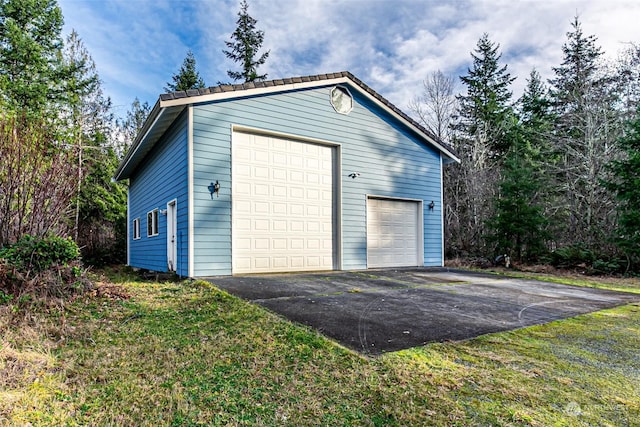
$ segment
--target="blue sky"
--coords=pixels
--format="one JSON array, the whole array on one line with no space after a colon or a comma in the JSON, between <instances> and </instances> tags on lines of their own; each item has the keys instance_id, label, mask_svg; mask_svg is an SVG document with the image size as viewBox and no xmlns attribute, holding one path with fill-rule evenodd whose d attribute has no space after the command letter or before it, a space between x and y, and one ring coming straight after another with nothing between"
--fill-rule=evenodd
<instances>
[{"instance_id":1,"label":"blue sky","mask_svg":"<svg viewBox=\"0 0 640 427\"><path fill-rule=\"evenodd\" d=\"M586 35L595 35L608 58L614 58L631 42L640 43L640 0L446 0L249 0L249 13L258 20L257 27L265 32L264 48L270 49L270 56L260 71L268 73L268 79L309 75L348 70L406 112L410 100L420 91L423 79L430 73L438 70L456 77L465 73L471 62L470 53L483 33L487 32L491 40L498 43L509 72L517 78L513 87L514 95L520 93L530 72L535 67L546 79L552 76L551 67L559 65L562 58L561 48L574 16L578 15ZM200 74L209 86L228 81L226 70L237 67L226 59L222 51L236 24L239 0L59 0L65 20L64 36L76 29L96 63L106 94L112 98L117 116L124 115L135 97L154 104L173 74L178 71L189 48L194 52Z\"/></svg>"}]
</instances>

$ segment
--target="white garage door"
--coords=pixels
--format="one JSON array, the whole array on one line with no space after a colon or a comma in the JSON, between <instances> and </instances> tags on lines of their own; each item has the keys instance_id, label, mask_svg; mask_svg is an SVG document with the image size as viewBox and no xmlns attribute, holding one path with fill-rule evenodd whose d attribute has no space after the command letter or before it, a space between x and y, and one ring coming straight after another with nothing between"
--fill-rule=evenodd
<instances>
[{"instance_id":1,"label":"white garage door","mask_svg":"<svg viewBox=\"0 0 640 427\"><path fill-rule=\"evenodd\" d=\"M234 132L232 159L232 261L234 273L250 273L325 270L334 268L333 221L333 147L273 137Z\"/></svg>"},{"instance_id":2,"label":"white garage door","mask_svg":"<svg viewBox=\"0 0 640 427\"><path fill-rule=\"evenodd\" d=\"M367 264L369 268L378 267L394 267L423 265L419 257L421 253L420 246L422 240L420 236L420 203L411 201L368 198L367 203Z\"/></svg>"}]
</instances>

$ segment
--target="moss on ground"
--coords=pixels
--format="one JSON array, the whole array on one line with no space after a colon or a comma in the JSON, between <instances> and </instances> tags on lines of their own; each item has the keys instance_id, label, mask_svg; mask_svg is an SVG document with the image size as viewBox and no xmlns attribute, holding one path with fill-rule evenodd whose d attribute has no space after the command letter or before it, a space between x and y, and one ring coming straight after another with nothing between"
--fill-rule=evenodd
<instances>
[{"instance_id":1,"label":"moss on ground","mask_svg":"<svg viewBox=\"0 0 640 427\"><path fill-rule=\"evenodd\" d=\"M289 322L258 307L228 295L205 282L150 282L114 273L103 285L118 284L123 292L88 295L73 302L63 311L36 310L28 314L13 313L10 305L3 305L0 315L0 425L241 425L411 426L416 425L537 425L542 426L637 425L640 413L640 306L630 305L520 330L488 335L464 342L434 344L369 359L338 345L310 329Z\"/></svg>"}]
</instances>

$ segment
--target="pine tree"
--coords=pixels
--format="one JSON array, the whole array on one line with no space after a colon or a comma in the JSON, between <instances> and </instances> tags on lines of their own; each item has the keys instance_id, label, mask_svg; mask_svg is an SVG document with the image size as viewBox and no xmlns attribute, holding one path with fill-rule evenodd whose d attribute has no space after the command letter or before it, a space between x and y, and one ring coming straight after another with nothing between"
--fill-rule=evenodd
<instances>
[{"instance_id":1,"label":"pine tree","mask_svg":"<svg viewBox=\"0 0 640 427\"><path fill-rule=\"evenodd\" d=\"M256 59L264 40L264 31L256 30L256 26L257 20L251 17L248 13L248 5L246 0L242 0L241 5L241 9L238 13L237 27L231 36L232 41L226 41L225 44L229 50L222 50L226 57L241 65L241 71L227 71L228 76L235 81L241 80L248 82L266 80L267 74L258 75L257 71L258 67L264 64L269 55L269 51L265 52Z\"/></svg>"},{"instance_id":2,"label":"pine tree","mask_svg":"<svg viewBox=\"0 0 640 427\"><path fill-rule=\"evenodd\" d=\"M509 132L513 121L513 110L510 104L511 94L509 87L513 79L507 71L507 65L501 66L499 62L501 56L498 52L498 45L490 41L488 35L484 34L478 41L476 49L472 53L473 65L466 76L459 77L466 88L466 93L457 97L459 105L454 130L453 145L461 155L462 164L447 169L444 176L447 208L455 211L455 223L449 222L446 229L450 255L472 255L485 256L488 251L486 237L488 230L486 229L487 221L493 214L493 202L496 198L501 164L510 144Z\"/></svg>"},{"instance_id":3,"label":"pine tree","mask_svg":"<svg viewBox=\"0 0 640 427\"><path fill-rule=\"evenodd\" d=\"M76 32L72 31L71 35L67 38L63 54L63 61L66 68L72 72L69 78L63 82L65 90L65 102L61 107L61 112L67 112L67 125L71 135L68 139L77 156L78 168L77 192L75 202L74 238L82 250L83 259L94 264L106 262L120 262L124 260L126 236L126 187L121 183L110 182L119 161L114 146L113 118L110 99L104 97L100 79L94 61Z\"/></svg>"},{"instance_id":4,"label":"pine tree","mask_svg":"<svg viewBox=\"0 0 640 427\"><path fill-rule=\"evenodd\" d=\"M183 91L194 89L204 88L205 84L203 80L196 69L196 60L192 51L189 50L178 73L172 76L173 83L167 81L167 86L163 89L168 92Z\"/></svg>"},{"instance_id":5,"label":"pine tree","mask_svg":"<svg viewBox=\"0 0 640 427\"><path fill-rule=\"evenodd\" d=\"M520 119L524 126L530 137L535 137L542 143L547 140L548 134L552 129L554 119L551 107L552 107L548 89L543 82L539 73L534 68L531 72L522 96L518 101Z\"/></svg>"},{"instance_id":6,"label":"pine tree","mask_svg":"<svg viewBox=\"0 0 640 427\"><path fill-rule=\"evenodd\" d=\"M148 102L141 103L137 96L132 103L131 108L126 114L126 118L124 120L120 119L117 122L118 139L118 144L116 151L119 157L122 158L130 148L146 120L151 110L151 107Z\"/></svg>"},{"instance_id":7,"label":"pine tree","mask_svg":"<svg viewBox=\"0 0 640 427\"><path fill-rule=\"evenodd\" d=\"M507 65L500 66L501 54L498 53L499 45L490 41L489 36L485 33L478 41L476 49L472 52L473 66L468 69L467 75L459 77L467 90L466 94L458 96L460 121L456 127L458 131L482 144L486 144L490 152L490 157L495 157L508 150L509 142L507 136L511 109L510 102L512 93L509 88L514 79L507 71Z\"/></svg>"},{"instance_id":8,"label":"pine tree","mask_svg":"<svg viewBox=\"0 0 640 427\"><path fill-rule=\"evenodd\" d=\"M623 159L613 161L609 167L613 174L611 180L607 183L607 187L614 192L618 202L616 206L619 216L616 231L616 242L618 246L630 259L634 261L637 268L640 261L640 106L638 106L635 118L627 122L626 133L619 140L619 146L625 155Z\"/></svg>"},{"instance_id":9,"label":"pine tree","mask_svg":"<svg viewBox=\"0 0 640 427\"><path fill-rule=\"evenodd\" d=\"M550 81L556 107L562 112L569 113L581 110L588 101L592 87L598 85L598 78L599 66L598 61L602 54L601 48L596 45L598 39L593 35L585 36L582 30L581 24L576 15L571 25L574 30L567 33L567 40L563 45L562 50L564 58L560 67L552 67L556 77Z\"/></svg>"},{"instance_id":10,"label":"pine tree","mask_svg":"<svg viewBox=\"0 0 640 427\"><path fill-rule=\"evenodd\" d=\"M0 95L6 107L11 109L32 112L41 111L51 107L51 102L59 99L64 94L60 84L66 74L60 63L60 55L63 44L61 33L63 22L62 12L55 0L33 0L29 1L13 0L0 0Z\"/></svg>"},{"instance_id":11,"label":"pine tree","mask_svg":"<svg viewBox=\"0 0 640 427\"><path fill-rule=\"evenodd\" d=\"M488 221L489 239L494 244L495 254L506 254L518 261L531 261L536 259L545 252L545 245L549 235L546 230L547 221L545 217L540 194L544 185L544 174L540 167L539 152L526 138L526 133L523 126L513 122L509 136L511 141L511 145L505 157L501 171L498 196L495 202L495 212L492 218Z\"/></svg>"},{"instance_id":12,"label":"pine tree","mask_svg":"<svg viewBox=\"0 0 640 427\"><path fill-rule=\"evenodd\" d=\"M601 183L607 180L606 164L617 156L616 140L620 133L620 112L616 107L619 97L618 89L601 65L602 50L596 44L596 36L585 36L577 16L572 23L572 31L567 33L567 40L563 46L564 59L560 66L553 68L556 77L550 80L553 111L556 116L553 135L551 140L558 159L556 166L550 173L556 178L557 190L562 196L556 210L564 215L563 228L557 235L559 246L586 244L589 249L604 249L607 237L612 231L614 223L611 213L614 209L614 199Z\"/></svg>"}]
</instances>

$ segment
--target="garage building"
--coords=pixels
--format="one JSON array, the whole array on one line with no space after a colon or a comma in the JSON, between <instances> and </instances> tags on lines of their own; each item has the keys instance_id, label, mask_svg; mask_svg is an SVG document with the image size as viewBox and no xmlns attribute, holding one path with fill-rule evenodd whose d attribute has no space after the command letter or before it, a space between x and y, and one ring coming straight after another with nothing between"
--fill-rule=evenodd
<instances>
[{"instance_id":1,"label":"garage building","mask_svg":"<svg viewBox=\"0 0 640 427\"><path fill-rule=\"evenodd\" d=\"M129 180L128 219L128 265L155 271L173 271L182 276L195 277L240 274L443 265L443 217L442 172L444 164L459 161L453 150L349 72L214 87L161 95L132 146L116 171L116 180Z\"/></svg>"}]
</instances>

